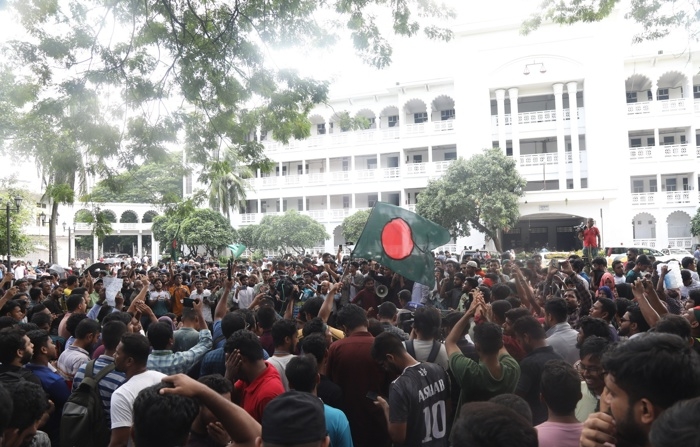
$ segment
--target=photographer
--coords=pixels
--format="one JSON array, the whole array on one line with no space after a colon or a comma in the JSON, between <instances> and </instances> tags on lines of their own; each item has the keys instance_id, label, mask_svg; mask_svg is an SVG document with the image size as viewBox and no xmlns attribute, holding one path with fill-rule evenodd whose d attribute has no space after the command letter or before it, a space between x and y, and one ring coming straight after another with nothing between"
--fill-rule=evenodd
<instances>
[{"instance_id":1,"label":"photographer","mask_svg":"<svg viewBox=\"0 0 700 447\"><path fill-rule=\"evenodd\" d=\"M594 218L589 218L585 227L580 233L583 241L583 255L589 262L593 259L598 256L598 249L601 245L601 238L599 229L594 226Z\"/></svg>"}]
</instances>

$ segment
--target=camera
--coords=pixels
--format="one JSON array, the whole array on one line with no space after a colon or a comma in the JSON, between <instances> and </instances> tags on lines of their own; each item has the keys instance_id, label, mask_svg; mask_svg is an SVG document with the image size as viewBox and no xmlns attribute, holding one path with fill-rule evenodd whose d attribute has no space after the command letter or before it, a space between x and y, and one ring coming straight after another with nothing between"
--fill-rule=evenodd
<instances>
[{"instance_id":1,"label":"camera","mask_svg":"<svg viewBox=\"0 0 700 447\"><path fill-rule=\"evenodd\" d=\"M586 226L585 222L581 222L579 225L573 226L573 228L574 232L579 233L584 231L586 227Z\"/></svg>"}]
</instances>

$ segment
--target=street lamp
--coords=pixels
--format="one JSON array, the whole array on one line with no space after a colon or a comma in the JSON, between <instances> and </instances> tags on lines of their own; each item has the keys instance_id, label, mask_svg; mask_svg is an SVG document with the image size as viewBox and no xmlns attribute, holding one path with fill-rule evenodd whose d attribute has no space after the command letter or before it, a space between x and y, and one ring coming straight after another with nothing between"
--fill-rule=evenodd
<instances>
[{"instance_id":1,"label":"street lamp","mask_svg":"<svg viewBox=\"0 0 700 447\"><path fill-rule=\"evenodd\" d=\"M7 221L6 219L7 243L7 266L9 272L11 268L11 250L10 243L11 245L10 227L11 201L8 200L5 211L6 211ZM19 212L21 204L23 199L19 196L14 198L14 203L16 208L15 212ZM3 199L0 197L0 205Z\"/></svg>"},{"instance_id":2,"label":"street lamp","mask_svg":"<svg viewBox=\"0 0 700 447\"><path fill-rule=\"evenodd\" d=\"M70 225L67 225L66 222L63 222L62 225L64 231L68 230L68 262L67 266L69 267L71 266L71 262L70 262L72 257L71 250L71 244L72 236L75 232L75 228L74 224Z\"/></svg>"}]
</instances>

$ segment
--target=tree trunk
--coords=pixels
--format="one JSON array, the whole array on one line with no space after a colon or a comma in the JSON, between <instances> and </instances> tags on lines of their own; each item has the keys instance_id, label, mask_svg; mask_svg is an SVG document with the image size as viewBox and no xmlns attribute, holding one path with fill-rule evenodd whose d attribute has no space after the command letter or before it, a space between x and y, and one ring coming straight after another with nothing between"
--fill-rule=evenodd
<instances>
[{"instance_id":1,"label":"tree trunk","mask_svg":"<svg viewBox=\"0 0 700 447\"><path fill-rule=\"evenodd\" d=\"M57 248L56 227L58 211L58 201L53 201L51 209L51 213L49 223L49 264L58 263L58 253Z\"/></svg>"}]
</instances>

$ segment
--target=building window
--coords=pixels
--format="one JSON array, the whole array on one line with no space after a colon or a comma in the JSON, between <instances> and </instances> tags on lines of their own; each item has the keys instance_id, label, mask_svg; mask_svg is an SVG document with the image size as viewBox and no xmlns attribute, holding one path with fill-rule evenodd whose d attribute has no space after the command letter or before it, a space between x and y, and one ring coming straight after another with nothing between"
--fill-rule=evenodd
<instances>
[{"instance_id":1,"label":"building window","mask_svg":"<svg viewBox=\"0 0 700 447\"><path fill-rule=\"evenodd\" d=\"M390 168L398 168L399 161L399 157L395 156L392 156L387 158L387 167Z\"/></svg>"},{"instance_id":2,"label":"building window","mask_svg":"<svg viewBox=\"0 0 700 447\"><path fill-rule=\"evenodd\" d=\"M325 123L321 123L316 125L317 129L317 134L320 135L326 134L326 130Z\"/></svg>"},{"instance_id":3,"label":"building window","mask_svg":"<svg viewBox=\"0 0 700 447\"><path fill-rule=\"evenodd\" d=\"M350 208L350 196L344 196L342 197L343 203L343 208L346 209Z\"/></svg>"},{"instance_id":4,"label":"building window","mask_svg":"<svg viewBox=\"0 0 700 447\"><path fill-rule=\"evenodd\" d=\"M574 186L573 179L567 179L566 184L567 189L574 189Z\"/></svg>"},{"instance_id":5,"label":"building window","mask_svg":"<svg viewBox=\"0 0 700 447\"><path fill-rule=\"evenodd\" d=\"M675 178L667 178L665 181L666 191L676 191L677 189L677 182Z\"/></svg>"},{"instance_id":6,"label":"building window","mask_svg":"<svg viewBox=\"0 0 700 447\"><path fill-rule=\"evenodd\" d=\"M659 88L657 91L657 100L668 100L669 98L669 89L667 88Z\"/></svg>"},{"instance_id":7,"label":"building window","mask_svg":"<svg viewBox=\"0 0 700 447\"><path fill-rule=\"evenodd\" d=\"M633 180L633 193L643 193L644 191L644 181L642 180Z\"/></svg>"},{"instance_id":8,"label":"building window","mask_svg":"<svg viewBox=\"0 0 700 447\"><path fill-rule=\"evenodd\" d=\"M445 161L449 161L456 160L456 152L446 152L444 155L444 159Z\"/></svg>"},{"instance_id":9,"label":"building window","mask_svg":"<svg viewBox=\"0 0 700 447\"><path fill-rule=\"evenodd\" d=\"M369 196L368 194L368 207L371 208L375 205L378 200L378 195L374 194L370 194Z\"/></svg>"},{"instance_id":10,"label":"building window","mask_svg":"<svg viewBox=\"0 0 700 447\"><path fill-rule=\"evenodd\" d=\"M266 130L261 130L260 133L260 141L266 141L267 139L268 131Z\"/></svg>"},{"instance_id":11,"label":"building window","mask_svg":"<svg viewBox=\"0 0 700 447\"><path fill-rule=\"evenodd\" d=\"M413 155L413 163L421 163L423 162L422 157L423 156L419 154L417 155Z\"/></svg>"},{"instance_id":12,"label":"building window","mask_svg":"<svg viewBox=\"0 0 700 447\"><path fill-rule=\"evenodd\" d=\"M636 103L637 101L637 92L627 92L626 95L626 102L629 103Z\"/></svg>"},{"instance_id":13,"label":"building window","mask_svg":"<svg viewBox=\"0 0 700 447\"><path fill-rule=\"evenodd\" d=\"M399 125L399 116L397 115L393 115L395 116L388 116L388 127L392 128L393 127L398 127Z\"/></svg>"},{"instance_id":14,"label":"building window","mask_svg":"<svg viewBox=\"0 0 700 447\"><path fill-rule=\"evenodd\" d=\"M684 177L682 180L683 191L688 191L690 190L689 183L689 179Z\"/></svg>"},{"instance_id":15,"label":"building window","mask_svg":"<svg viewBox=\"0 0 700 447\"><path fill-rule=\"evenodd\" d=\"M694 85L693 88L693 93L694 99L700 99L700 85Z\"/></svg>"},{"instance_id":16,"label":"building window","mask_svg":"<svg viewBox=\"0 0 700 447\"><path fill-rule=\"evenodd\" d=\"M367 160L367 169L376 169L377 167L377 160L376 158L372 158Z\"/></svg>"},{"instance_id":17,"label":"building window","mask_svg":"<svg viewBox=\"0 0 700 447\"><path fill-rule=\"evenodd\" d=\"M297 202L297 210L299 211L303 211L304 200L302 199L298 199Z\"/></svg>"},{"instance_id":18,"label":"building window","mask_svg":"<svg viewBox=\"0 0 700 447\"><path fill-rule=\"evenodd\" d=\"M441 119L442 121L455 119L455 110L453 109L450 109L446 110L442 110L441 113Z\"/></svg>"},{"instance_id":19,"label":"building window","mask_svg":"<svg viewBox=\"0 0 700 447\"><path fill-rule=\"evenodd\" d=\"M653 137L648 137L647 140L647 146L651 147L655 146L655 138Z\"/></svg>"},{"instance_id":20,"label":"building window","mask_svg":"<svg viewBox=\"0 0 700 447\"><path fill-rule=\"evenodd\" d=\"M342 171L349 171L349 159L347 158L343 158L342 161Z\"/></svg>"},{"instance_id":21,"label":"building window","mask_svg":"<svg viewBox=\"0 0 700 447\"><path fill-rule=\"evenodd\" d=\"M376 127L376 118L374 117L370 117L372 118L368 118L369 126L368 128L371 129L375 129Z\"/></svg>"},{"instance_id":22,"label":"building window","mask_svg":"<svg viewBox=\"0 0 700 447\"><path fill-rule=\"evenodd\" d=\"M418 113L414 113L414 123L417 124L427 122L428 119L427 112L420 112Z\"/></svg>"},{"instance_id":23,"label":"building window","mask_svg":"<svg viewBox=\"0 0 700 447\"><path fill-rule=\"evenodd\" d=\"M649 188L650 192L657 192L658 190L657 180L655 179L650 179L649 184Z\"/></svg>"},{"instance_id":24,"label":"building window","mask_svg":"<svg viewBox=\"0 0 700 447\"><path fill-rule=\"evenodd\" d=\"M641 138L634 138L630 139L630 147L633 148L641 147Z\"/></svg>"},{"instance_id":25,"label":"building window","mask_svg":"<svg viewBox=\"0 0 700 447\"><path fill-rule=\"evenodd\" d=\"M686 137L685 135L681 135L680 138L680 144L685 144L686 142Z\"/></svg>"},{"instance_id":26,"label":"building window","mask_svg":"<svg viewBox=\"0 0 700 447\"><path fill-rule=\"evenodd\" d=\"M675 144L675 138L672 134L671 136L664 136L663 139L663 145L671 145Z\"/></svg>"},{"instance_id":27,"label":"building window","mask_svg":"<svg viewBox=\"0 0 700 447\"><path fill-rule=\"evenodd\" d=\"M588 187L588 179L586 178L581 178L581 188L583 189L587 189Z\"/></svg>"}]
</instances>

